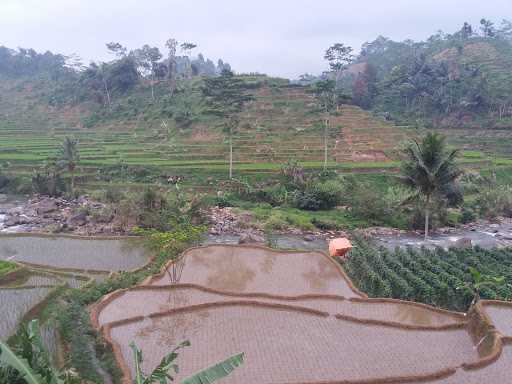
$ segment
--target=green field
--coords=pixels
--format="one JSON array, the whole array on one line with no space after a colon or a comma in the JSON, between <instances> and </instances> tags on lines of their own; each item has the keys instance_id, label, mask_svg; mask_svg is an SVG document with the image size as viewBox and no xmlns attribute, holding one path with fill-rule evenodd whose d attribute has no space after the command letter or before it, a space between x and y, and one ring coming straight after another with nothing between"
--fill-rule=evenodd
<instances>
[{"instance_id":1,"label":"green field","mask_svg":"<svg viewBox=\"0 0 512 384\"><path fill-rule=\"evenodd\" d=\"M11 272L17 268L16 264L1 260L0 261L0 277L4 276L5 275L10 272Z\"/></svg>"}]
</instances>

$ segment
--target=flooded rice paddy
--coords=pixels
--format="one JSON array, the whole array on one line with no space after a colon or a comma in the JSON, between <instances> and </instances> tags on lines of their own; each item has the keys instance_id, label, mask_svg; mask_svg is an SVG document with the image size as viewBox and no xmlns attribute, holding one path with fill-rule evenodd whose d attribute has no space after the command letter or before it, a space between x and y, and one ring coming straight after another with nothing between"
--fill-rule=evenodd
<instances>
[{"instance_id":1,"label":"flooded rice paddy","mask_svg":"<svg viewBox=\"0 0 512 384\"><path fill-rule=\"evenodd\" d=\"M58 287L65 286L72 288L79 288L93 279L97 281L104 279L110 271L131 270L142 266L148 262L149 254L138 242L122 239L109 240L57 236L53 237L22 234L14 235L0 235L0 259L13 261L20 263L20 268L14 273L0 279L0 339L4 340L13 335L19 323L23 320Z\"/></svg>"},{"instance_id":2,"label":"flooded rice paddy","mask_svg":"<svg viewBox=\"0 0 512 384\"><path fill-rule=\"evenodd\" d=\"M5 340L9 337L14 334L19 323L25 316L32 309L46 298L53 288L54 287L32 287L26 288L22 287L18 288L0 288L0 301L2 309L0 312L0 339Z\"/></svg>"},{"instance_id":3,"label":"flooded rice paddy","mask_svg":"<svg viewBox=\"0 0 512 384\"><path fill-rule=\"evenodd\" d=\"M316 252L282 252L260 247L214 245L188 250L178 264L171 265L161 274L132 289L118 292L96 306L92 312L93 321L117 347L117 358L130 368L124 372L127 382L134 371L128 342L135 341L145 354L144 368L148 371L155 367L166 352L183 340L190 340L193 345L180 355L180 378L235 353L246 352L246 363L223 381L227 383L325 382L398 381L450 376L462 370L462 366L479 362L495 353L496 349L476 347L478 342L469 330L467 317L463 314L439 310L426 306L386 299L369 299L355 289L339 267L327 255ZM488 384L502 383L491 378ZM510 326L510 319L499 327Z\"/></svg>"},{"instance_id":4,"label":"flooded rice paddy","mask_svg":"<svg viewBox=\"0 0 512 384\"><path fill-rule=\"evenodd\" d=\"M195 348L185 351L180 357L180 379L223 358L244 351L247 363L223 381L227 383L333 382L341 379L354 381L382 377L395 377L406 375L427 374L467 362L473 362L479 359L470 337L464 330L442 331L435 333L415 332L387 327L367 326L303 312L275 308L233 305L200 310L122 325L113 329L112 333L114 340L133 340L139 345L152 345L145 352L146 369L150 370L167 350L182 340L189 339ZM128 345L124 345L122 351L124 358L129 361L131 354ZM391 365L389 356L394 356Z\"/></svg>"},{"instance_id":5,"label":"flooded rice paddy","mask_svg":"<svg viewBox=\"0 0 512 384\"><path fill-rule=\"evenodd\" d=\"M233 247L217 245L204 248L193 249L185 253L183 263L178 282L195 284L218 290L241 293L246 292L255 292L286 296L291 296L305 294L330 294L348 297L358 297L345 279L341 278L340 267L332 260L319 253L276 251L261 247ZM175 282L170 273L166 273L152 280L151 285L166 285Z\"/></svg>"},{"instance_id":6,"label":"flooded rice paddy","mask_svg":"<svg viewBox=\"0 0 512 384\"><path fill-rule=\"evenodd\" d=\"M15 235L0 235L0 259L40 265L50 268L84 270L115 271L136 269L147 263L149 258L148 253L142 245L140 239L105 240L96 238L92 239L86 238L54 236L56 237L21 234Z\"/></svg>"}]
</instances>

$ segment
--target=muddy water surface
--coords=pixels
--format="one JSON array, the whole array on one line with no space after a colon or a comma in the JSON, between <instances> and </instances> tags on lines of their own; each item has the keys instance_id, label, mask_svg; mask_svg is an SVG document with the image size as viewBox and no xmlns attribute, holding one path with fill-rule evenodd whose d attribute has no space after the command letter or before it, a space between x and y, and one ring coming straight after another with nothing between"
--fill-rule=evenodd
<instances>
[{"instance_id":1,"label":"muddy water surface","mask_svg":"<svg viewBox=\"0 0 512 384\"><path fill-rule=\"evenodd\" d=\"M68 269L114 271L135 269L144 265L149 259L149 253L142 247L141 240L110 240L63 237L53 236L23 235L0 235L0 259L43 265L49 268L64 268Z\"/></svg>"},{"instance_id":2,"label":"muddy water surface","mask_svg":"<svg viewBox=\"0 0 512 384\"><path fill-rule=\"evenodd\" d=\"M242 293L246 292L263 293L286 296L295 296L305 294L333 294L346 297L358 297L343 277L342 273L337 265L325 255L316 253L292 252L294 253L280 252L262 248L234 247L218 245L194 249L186 252L184 256L184 266L179 281L172 281L167 274L153 281L153 285L167 285L173 283L191 283L222 291Z\"/></svg>"}]
</instances>

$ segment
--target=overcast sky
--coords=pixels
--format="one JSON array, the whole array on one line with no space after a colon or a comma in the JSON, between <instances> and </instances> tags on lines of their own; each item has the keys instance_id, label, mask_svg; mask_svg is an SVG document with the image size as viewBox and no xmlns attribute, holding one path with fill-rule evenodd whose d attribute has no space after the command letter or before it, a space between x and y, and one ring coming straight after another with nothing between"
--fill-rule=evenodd
<instances>
[{"instance_id":1,"label":"overcast sky","mask_svg":"<svg viewBox=\"0 0 512 384\"><path fill-rule=\"evenodd\" d=\"M196 53L201 52L206 56L215 60L222 58L240 72L259 72L288 77L295 77L304 72L319 73L327 67L322 58L324 50L334 42L343 42L358 49L366 41L370 41L381 35L398 40L409 38L421 40L441 29L451 33L466 21L476 25L482 17L498 21L504 18L512 20L512 0L255 0L21 0L0 0L0 44L13 48L22 47L68 54L77 53L84 61L108 59L104 43L115 40L133 49L147 43L161 47L170 36L182 41L191 41L198 45Z\"/></svg>"}]
</instances>

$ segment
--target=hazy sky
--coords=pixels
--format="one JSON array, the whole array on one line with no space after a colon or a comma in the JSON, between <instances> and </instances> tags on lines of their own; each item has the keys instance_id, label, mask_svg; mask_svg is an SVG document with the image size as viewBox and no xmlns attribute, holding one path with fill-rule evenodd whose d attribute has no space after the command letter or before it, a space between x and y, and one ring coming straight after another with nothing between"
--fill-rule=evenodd
<instances>
[{"instance_id":1,"label":"hazy sky","mask_svg":"<svg viewBox=\"0 0 512 384\"><path fill-rule=\"evenodd\" d=\"M33 48L39 51L49 50L66 54L76 53L87 62L93 59L108 59L104 43L117 40L130 48L136 48L146 43L163 47L165 40L171 37L196 43L199 47L196 51L215 60L220 57L231 63L236 71L265 73L290 77L295 77L304 72L318 73L327 68L322 58L324 50L334 42L343 42L359 49L362 43L373 40L380 34L398 40L409 38L417 40L424 39L440 29L451 33L466 21L476 25L482 17L498 21L504 18L512 20L512 0L255 0L64 0L0 0L0 44L13 48L20 47Z\"/></svg>"}]
</instances>

